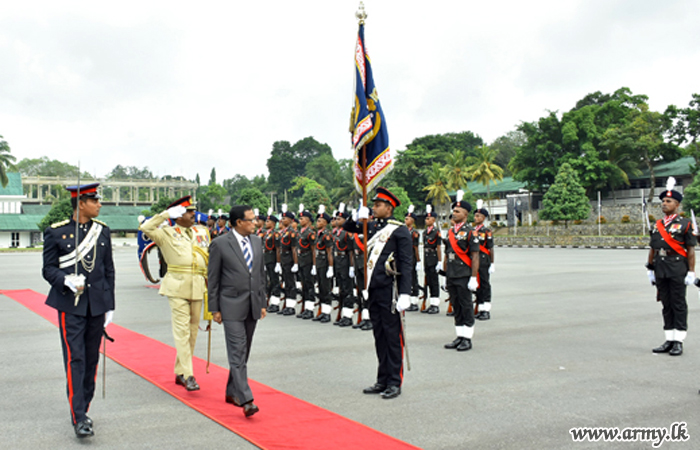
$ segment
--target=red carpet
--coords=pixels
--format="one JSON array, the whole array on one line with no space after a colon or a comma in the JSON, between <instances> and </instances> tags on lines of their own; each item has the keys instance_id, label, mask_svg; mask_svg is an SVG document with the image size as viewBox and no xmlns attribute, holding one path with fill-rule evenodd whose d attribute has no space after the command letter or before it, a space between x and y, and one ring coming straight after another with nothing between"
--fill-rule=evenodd
<instances>
[{"instance_id":1,"label":"red carpet","mask_svg":"<svg viewBox=\"0 0 700 450\"><path fill-rule=\"evenodd\" d=\"M250 385L261 412L247 419L243 415L241 409L224 402L224 390L228 375L228 369L211 364L209 374L205 374L206 361L194 358L195 373L199 374L197 381L201 387L201 391L189 392L174 383L173 365L175 358L175 348L112 323L108 328L109 334L116 339L114 343L108 343L107 356L114 361L137 374L201 413L259 447L265 449L346 449L355 448L414 449L418 448L339 415L251 380ZM57 325L57 311L45 305L45 296L30 290L0 290L0 294L7 296L53 323Z\"/></svg>"}]
</instances>

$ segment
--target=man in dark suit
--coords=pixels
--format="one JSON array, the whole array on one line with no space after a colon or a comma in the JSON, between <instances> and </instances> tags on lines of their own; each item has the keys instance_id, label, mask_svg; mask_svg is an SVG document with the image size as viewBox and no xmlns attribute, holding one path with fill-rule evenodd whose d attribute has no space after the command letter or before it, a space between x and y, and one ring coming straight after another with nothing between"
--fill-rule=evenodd
<instances>
[{"instance_id":1,"label":"man in dark suit","mask_svg":"<svg viewBox=\"0 0 700 450\"><path fill-rule=\"evenodd\" d=\"M208 269L209 295L209 310L213 315L213 320L220 324L223 322L230 369L225 398L226 402L242 407L245 416L249 417L258 412L259 408L253 402L253 395L247 380L247 363L257 320L266 317L266 303L264 262L261 238L253 234L255 230L254 223L255 215L251 207L244 205L232 207L230 214L231 231L211 243Z\"/></svg>"},{"instance_id":2,"label":"man in dark suit","mask_svg":"<svg viewBox=\"0 0 700 450\"><path fill-rule=\"evenodd\" d=\"M86 415L94 394L100 346L104 328L111 320L111 314L115 307L115 271L112 256L110 230L105 224L95 219L101 208L100 197L97 193L98 182L87 185L66 187L71 193L71 202L74 213L71 219L52 224L45 232L43 254L43 276L52 286L45 304L58 310L59 327L63 354L63 360L67 378L67 392L74 431L77 437L82 438L94 435L92 420Z\"/></svg>"}]
</instances>

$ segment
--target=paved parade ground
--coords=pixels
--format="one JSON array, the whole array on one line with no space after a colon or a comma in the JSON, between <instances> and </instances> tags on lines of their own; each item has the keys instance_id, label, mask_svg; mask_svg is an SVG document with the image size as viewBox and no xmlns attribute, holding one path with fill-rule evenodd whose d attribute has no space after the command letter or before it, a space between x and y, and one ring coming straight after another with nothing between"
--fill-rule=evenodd
<instances>
[{"instance_id":1,"label":"paved parade ground","mask_svg":"<svg viewBox=\"0 0 700 450\"><path fill-rule=\"evenodd\" d=\"M687 442L664 442L661 448L700 448L700 304L696 287L688 287L689 331L682 357L652 354L651 349L664 341L660 308L645 273L646 250L497 248L491 321L476 322L473 350L461 353L442 348L455 337L452 318L445 316L444 302L439 315L407 313L407 332L411 371L405 373L402 396L388 401L360 392L375 381L376 363L371 333L272 314L258 324L248 368L249 378L424 449L521 449L652 448L651 442L573 442L569 430L575 427L670 428L677 422L687 422ZM86 447L98 449L251 449L255 446L118 364L108 360L106 398L102 398L102 367L98 374L97 392L89 413L95 423L96 437L78 441L70 424L58 330L51 323L6 296L0 295L0 354L4 371L0 379L0 448L37 450ZM149 286L138 267L135 247L115 248L117 302L114 323L172 346L168 301ZM45 295L50 288L41 276L41 253L1 253L0 260L0 290L31 289ZM211 363L227 368L222 328L214 324ZM267 431L293 441L294 431L281 422ZM347 448L373 449L373 442L362 442L347 434ZM195 356L206 359L207 335L200 332ZM241 414L240 409L231 406L232 414ZM199 380L208 376L204 373L194 373ZM218 388L224 401L224 385Z\"/></svg>"}]
</instances>

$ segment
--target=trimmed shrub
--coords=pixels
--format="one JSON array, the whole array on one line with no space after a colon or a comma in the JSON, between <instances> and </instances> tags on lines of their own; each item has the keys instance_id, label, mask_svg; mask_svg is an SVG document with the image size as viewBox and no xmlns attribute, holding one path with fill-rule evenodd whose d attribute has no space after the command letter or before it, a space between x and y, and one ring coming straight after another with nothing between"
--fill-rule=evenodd
<instances>
[{"instance_id":1,"label":"trimmed shrub","mask_svg":"<svg viewBox=\"0 0 700 450\"><path fill-rule=\"evenodd\" d=\"M630 223L630 219L629 215L623 215L621 219L621 223Z\"/></svg>"}]
</instances>

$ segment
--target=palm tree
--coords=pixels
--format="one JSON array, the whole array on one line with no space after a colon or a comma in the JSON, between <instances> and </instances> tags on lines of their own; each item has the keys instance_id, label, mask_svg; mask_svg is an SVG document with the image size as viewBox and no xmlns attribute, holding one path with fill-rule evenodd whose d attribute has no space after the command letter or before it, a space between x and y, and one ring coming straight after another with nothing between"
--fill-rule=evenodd
<instances>
[{"instance_id":1,"label":"palm tree","mask_svg":"<svg viewBox=\"0 0 700 450\"><path fill-rule=\"evenodd\" d=\"M476 149L477 156L468 159L473 164L468 167L468 171L471 175L472 182L475 180L487 188L487 199L490 208L490 184L492 180L495 184L503 179L503 169L494 162L496 156L499 152L486 146Z\"/></svg>"},{"instance_id":2,"label":"palm tree","mask_svg":"<svg viewBox=\"0 0 700 450\"><path fill-rule=\"evenodd\" d=\"M466 186L469 176L469 172L468 163L463 150L456 150L453 152L448 154L446 158L445 171L445 176L448 189L455 191L463 188Z\"/></svg>"},{"instance_id":3,"label":"palm tree","mask_svg":"<svg viewBox=\"0 0 700 450\"><path fill-rule=\"evenodd\" d=\"M14 167L12 163L17 159L14 156L10 155L10 147L6 141L2 140L3 136L0 135L0 183L4 189L9 182L7 175L7 169Z\"/></svg>"},{"instance_id":4,"label":"palm tree","mask_svg":"<svg viewBox=\"0 0 700 450\"><path fill-rule=\"evenodd\" d=\"M450 202L450 198L447 189L447 168L441 167L439 163L433 162L432 166L426 170L427 180L429 184L422 189L429 192L426 196L426 201L430 201L432 199L433 203L437 206L443 205Z\"/></svg>"}]
</instances>

